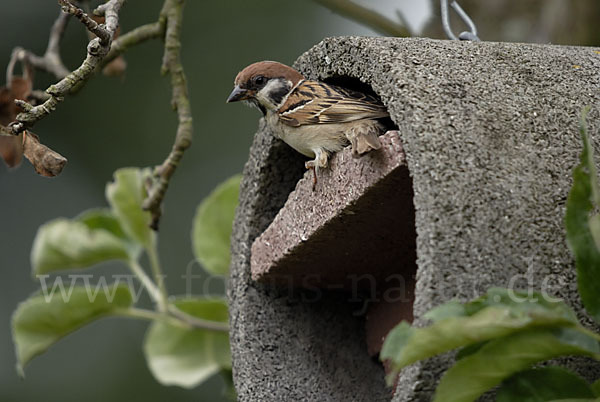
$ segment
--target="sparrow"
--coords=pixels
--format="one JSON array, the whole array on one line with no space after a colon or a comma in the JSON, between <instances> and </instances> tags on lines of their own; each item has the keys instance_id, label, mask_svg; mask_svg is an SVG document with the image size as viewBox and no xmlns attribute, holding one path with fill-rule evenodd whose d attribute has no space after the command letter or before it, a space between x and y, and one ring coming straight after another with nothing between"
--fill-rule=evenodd
<instances>
[{"instance_id":1,"label":"sparrow","mask_svg":"<svg viewBox=\"0 0 600 402\"><path fill-rule=\"evenodd\" d=\"M286 65L272 61L262 61L247 66L236 77L234 83L235 87L227 99L227 103L241 101L260 110L273 134L303 155L315 159L305 162L305 168L313 170L314 177L313 186L316 185L318 169L327 167L330 154L337 152L351 143L353 155L361 155L369 151L378 149L382 146L378 136L386 130L380 119L389 117L387 110L379 100L370 95L317 81L306 79L301 73Z\"/></svg>"}]
</instances>

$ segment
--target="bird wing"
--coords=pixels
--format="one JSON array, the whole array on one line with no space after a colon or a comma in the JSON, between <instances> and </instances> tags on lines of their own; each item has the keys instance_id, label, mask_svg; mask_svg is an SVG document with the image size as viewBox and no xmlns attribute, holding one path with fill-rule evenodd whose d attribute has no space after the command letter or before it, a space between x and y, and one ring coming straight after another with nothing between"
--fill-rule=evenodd
<instances>
[{"instance_id":1,"label":"bird wing","mask_svg":"<svg viewBox=\"0 0 600 402\"><path fill-rule=\"evenodd\" d=\"M315 81L304 80L291 92L286 101L278 110L280 121L287 125L295 127L314 124L343 123L364 119L375 119L389 116L385 107L379 100L370 95Z\"/></svg>"}]
</instances>

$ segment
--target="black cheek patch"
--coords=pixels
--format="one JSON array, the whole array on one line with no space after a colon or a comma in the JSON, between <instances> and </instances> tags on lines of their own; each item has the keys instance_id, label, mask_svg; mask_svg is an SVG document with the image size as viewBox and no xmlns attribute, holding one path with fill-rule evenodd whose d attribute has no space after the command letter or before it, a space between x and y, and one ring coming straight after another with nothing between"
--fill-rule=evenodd
<instances>
[{"instance_id":1,"label":"black cheek patch","mask_svg":"<svg viewBox=\"0 0 600 402\"><path fill-rule=\"evenodd\" d=\"M270 93L269 96L271 99L274 105L279 105L287 94L288 93L288 89L284 87L282 87Z\"/></svg>"},{"instance_id":2,"label":"black cheek patch","mask_svg":"<svg viewBox=\"0 0 600 402\"><path fill-rule=\"evenodd\" d=\"M269 93L269 96L271 100L274 105L280 105L283 100L288 93L290 89L287 85L282 85L282 86L276 89Z\"/></svg>"}]
</instances>

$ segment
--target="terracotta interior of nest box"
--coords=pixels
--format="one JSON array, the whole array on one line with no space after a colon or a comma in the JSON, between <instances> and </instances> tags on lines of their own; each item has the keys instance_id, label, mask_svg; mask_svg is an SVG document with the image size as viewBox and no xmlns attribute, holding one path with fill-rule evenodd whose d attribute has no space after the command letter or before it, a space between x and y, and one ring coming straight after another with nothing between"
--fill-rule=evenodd
<instances>
[{"instance_id":1,"label":"terracotta interior of nest box","mask_svg":"<svg viewBox=\"0 0 600 402\"><path fill-rule=\"evenodd\" d=\"M298 208L297 219L275 219L271 225L280 225L280 229L268 228L252 245L252 277L266 283L347 292L350 300L361 299L364 303L364 312L368 353L373 357L379 353L385 337L392 328L403 320L412 321L416 267L416 233L412 183L399 139L390 141L381 137L384 148L362 158L351 158L349 150L342 151L343 155L335 155L329 169L323 173L313 193L309 175L302 178L277 216L285 214L285 209ZM341 193L346 199L306 238L289 240L289 232L304 224L299 221L308 217L319 202L327 208L336 203L336 197ZM266 248L286 248L284 253L268 263L276 267L255 269ZM357 80L333 78L330 83L365 92L373 92ZM327 199L316 200L316 196ZM337 192L334 186L341 186Z\"/></svg>"}]
</instances>

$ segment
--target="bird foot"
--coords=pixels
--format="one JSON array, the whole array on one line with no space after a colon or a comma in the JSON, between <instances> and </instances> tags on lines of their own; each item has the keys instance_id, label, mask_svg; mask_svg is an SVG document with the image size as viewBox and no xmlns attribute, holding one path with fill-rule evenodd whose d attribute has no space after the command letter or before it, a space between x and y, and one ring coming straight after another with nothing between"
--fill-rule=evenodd
<instances>
[{"instance_id":1,"label":"bird foot","mask_svg":"<svg viewBox=\"0 0 600 402\"><path fill-rule=\"evenodd\" d=\"M305 168L313 171L313 183L312 190L315 191L317 182L317 167L314 160L313 161L309 161L305 162Z\"/></svg>"}]
</instances>

